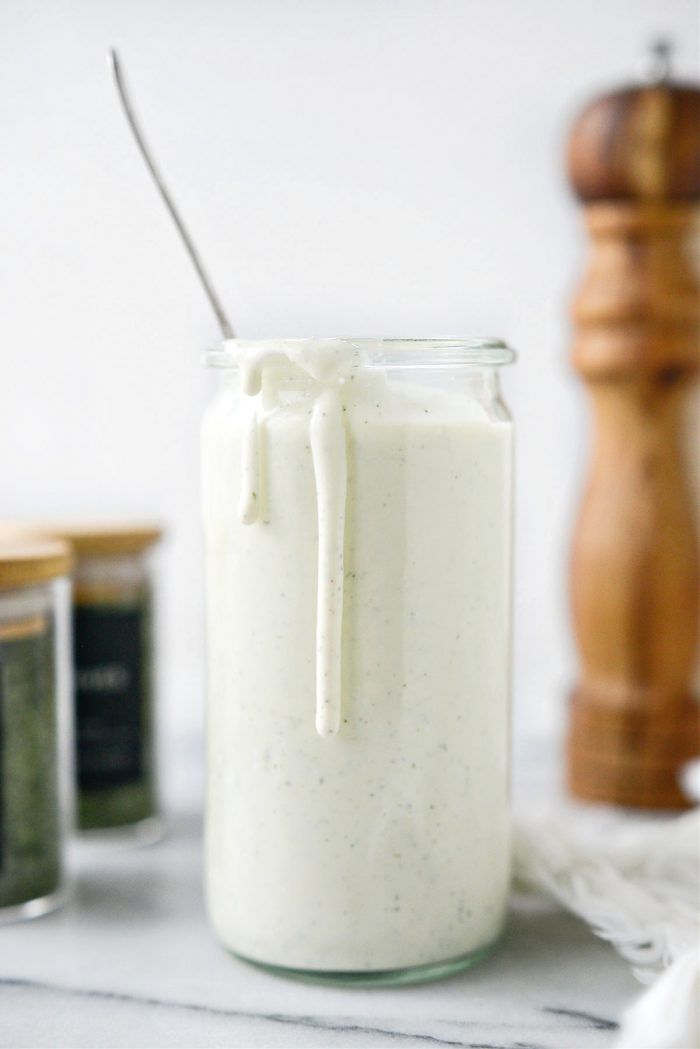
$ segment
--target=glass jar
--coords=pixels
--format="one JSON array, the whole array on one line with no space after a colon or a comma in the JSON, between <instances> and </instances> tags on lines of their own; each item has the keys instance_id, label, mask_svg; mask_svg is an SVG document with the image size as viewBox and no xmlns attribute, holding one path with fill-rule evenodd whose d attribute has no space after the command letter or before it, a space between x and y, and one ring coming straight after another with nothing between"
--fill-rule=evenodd
<instances>
[{"instance_id":1,"label":"glass jar","mask_svg":"<svg viewBox=\"0 0 700 1049\"><path fill-rule=\"evenodd\" d=\"M68 590L67 576L71 567L70 549L61 542L19 541L0 543L0 922L35 917L55 909L64 899L63 845L71 779L67 759L69 659Z\"/></svg>"},{"instance_id":2,"label":"glass jar","mask_svg":"<svg viewBox=\"0 0 700 1049\"><path fill-rule=\"evenodd\" d=\"M76 558L73 593L75 728L75 759L77 779L77 826L92 838L129 839L144 843L156 840L161 834L155 765L153 604L154 590L150 551L161 536L161 528L148 524L116 523L52 523L41 526L42 530L70 542Z\"/></svg>"},{"instance_id":3,"label":"glass jar","mask_svg":"<svg viewBox=\"0 0 700 1049\"><path fill-rule=\"evenodd\" d=\"M509 720L512 493L512 425L499 393L498 366L513 361L514 353L499 340L329 340L250 343L232 340L208 357L221 371L220 387L203 426L203 502L207 566L208 670L208 774L206 828L206 888L210 918L223 945L242 958L290 975L330 982L397 983L432 978L463 968L492 948L503 926L510 879L509 782Z\"/></svg>"}]
</instances>

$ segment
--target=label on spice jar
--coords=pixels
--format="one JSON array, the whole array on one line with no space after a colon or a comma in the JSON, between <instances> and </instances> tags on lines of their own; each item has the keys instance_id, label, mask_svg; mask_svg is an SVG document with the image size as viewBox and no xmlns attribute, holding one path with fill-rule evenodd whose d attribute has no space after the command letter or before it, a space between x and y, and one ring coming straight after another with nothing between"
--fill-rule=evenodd
<instances>
[{"instance_id":1,"label":"label on spice jar","mask_svg":"<svg viewBox=\"0 0 700 1049\"><path fill-rule=\"evenodd\" d=\"M74 611L78 781L81 790L105 790L140 780L143 774L145 661L146 657L145 620L146 612L143 606L129 607L101 604L78 604Z\"/></svg>"}]
</instances>

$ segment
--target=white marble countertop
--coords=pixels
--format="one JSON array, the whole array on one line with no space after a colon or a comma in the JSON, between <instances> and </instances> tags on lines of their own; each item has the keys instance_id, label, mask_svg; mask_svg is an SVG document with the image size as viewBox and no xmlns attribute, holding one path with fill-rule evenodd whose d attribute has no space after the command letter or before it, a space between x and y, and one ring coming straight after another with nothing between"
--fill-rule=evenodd
<instances>
[{"instance_id":1,"label":"white marble countertop","mask_svg":"<svg viewBox=\"0 0 700 1049\"><path fill-rule=\"evenodd\" d=\"M440 983L397 989L368 990L323 988L272 977L229 956L215 943L204 914L201 883L201 822L193 806L181 803L170 821L167 837L154 847L117 850L107 846L79 846L72 858L75 880L72 898L63 910L36 921L0 928L0 1047L108 1047L447 1046L495 1049L574 1049L611 1045L619 1012L639 989L626 963L575 919L528 900L515 900L505 939L492 957L471 970Z\"/></svg>"}]
</instances>

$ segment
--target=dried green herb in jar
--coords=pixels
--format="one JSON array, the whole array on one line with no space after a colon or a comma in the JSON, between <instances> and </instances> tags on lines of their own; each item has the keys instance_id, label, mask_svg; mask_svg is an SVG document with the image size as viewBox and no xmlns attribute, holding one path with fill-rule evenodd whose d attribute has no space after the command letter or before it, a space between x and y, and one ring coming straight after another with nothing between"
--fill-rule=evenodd
<instances>
[{"instance_id":1,"label":"dried green herb in jar","mask_svg":"<svg viewBox=\"0 0 700 1049\"><path fill-rule=\"evenodd\" d=\"M0 545L0 917L31 917L54 908L61 900L63 819L61 813L59 706L55 620L56 592L52 581L67 573L71 564L68 548L62 543L37 542L18 545ZM67 650L60 655L67 660Z\"/></svg>"}]
</instances>

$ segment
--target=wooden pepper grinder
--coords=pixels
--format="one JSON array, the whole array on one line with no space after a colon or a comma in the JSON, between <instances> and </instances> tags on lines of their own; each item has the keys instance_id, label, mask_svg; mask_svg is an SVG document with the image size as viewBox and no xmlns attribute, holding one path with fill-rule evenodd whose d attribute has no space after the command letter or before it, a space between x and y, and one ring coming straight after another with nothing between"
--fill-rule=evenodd
<instances>
[{"instance_id":1,"label":"wooden pepper grinder","mask_svg":"<svg viewBox=\"0 0 700 1049\"><path fill-rule=\"evenodd\" d=\"M700 367L700 279L697 260L700 230L700 89L669 82L668 44L656 44L651 82L602 96L584 110L572 131L568 160L570 180L584 208L592 244L588 268L573 304L574 335L572 358L592 397L596 431L592 466L574 538L571 572L572 617L581 661L581 678L571 698L567 757L569 790L578 798L651 808L679 808L689 804L678 784L679 769L700 750L700 707L693 689L700 611L697 520L689 455L692 395Z\"/></svg>"}]
</instances>

